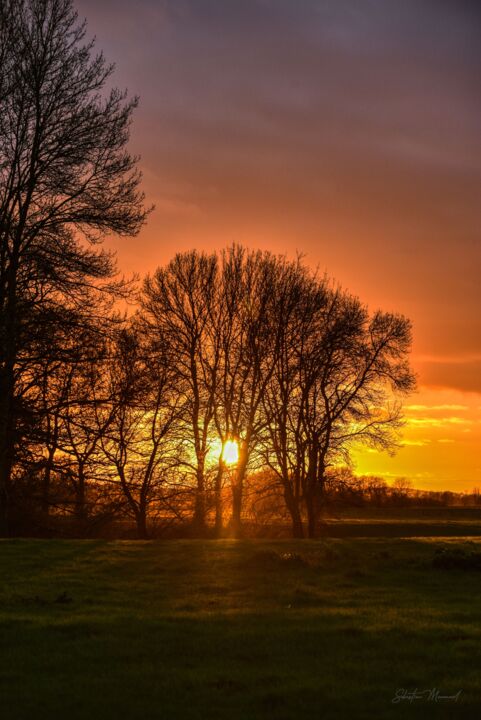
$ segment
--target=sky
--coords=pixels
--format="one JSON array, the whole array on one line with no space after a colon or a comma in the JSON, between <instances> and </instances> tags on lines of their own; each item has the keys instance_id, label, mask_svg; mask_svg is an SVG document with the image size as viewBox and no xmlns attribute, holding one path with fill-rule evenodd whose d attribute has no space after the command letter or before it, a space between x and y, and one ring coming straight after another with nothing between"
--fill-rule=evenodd
<instances>
[{"instance_id":1,"label":"sky","mask_svg":"<svg viewBox=\"0 0 481 720\"><path fill-rule=\"evenodd\" d=\"M146 196L156 208L136 239L110 239L107 244L117 250L120 270L144 274L167 262L178 250L219 249L233 242L293 256L300 250L309 264L327 273L374 308L403 313L412 320L414 329L412 364L418 375L418 391L407 400L402 445L394 457L366 450L355 452L357 473L410 478L416 488L468 491L481 484L481 52L481 2L475 0L161 0L77 0L77 9L109 61L115 62L115 84L141 97L132 130L131 149L140 155Z\"/></svg>"}]
</instances>

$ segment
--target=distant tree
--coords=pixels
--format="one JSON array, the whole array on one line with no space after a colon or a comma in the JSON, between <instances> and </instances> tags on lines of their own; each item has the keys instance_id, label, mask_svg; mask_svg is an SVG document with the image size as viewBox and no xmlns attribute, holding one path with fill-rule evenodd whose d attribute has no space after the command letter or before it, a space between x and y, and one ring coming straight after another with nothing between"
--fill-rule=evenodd
<instances>
[{"instance_id":1,"label":"distant tree","mask_svg":"<svg viewBox=\"0 0 481 720\"><path fill-rule=\"evenodd\" d=\"M85 42L85 24L79 22L70 0L2 0L0 7L0 441L0 534L8 533L12 469L24 426L22 419L28 409L28 395L21 389L39 356L58 351L55 325L60 321L80 326L91 319L95 305L85 305L86 287L102 294L122 291L113 280L115 268L112 256L96 247L106 233L136 234L146 217L135 158L126 151L131 117L138 100L127 100L124 92L106 89L113 69L100 54L93 56L93 42Z\"/></svg>"},{"instance_id":2,"label":"distant tree","mask_svg":"<svg viewBox=\"0 0 481 720\"><path fill-rule=\"evenodd\" d=\"M399 477L394 479L391 485L391 490L394 500L399 503L405 502L410 495L412 491L412 481L403 477Z\"/></svg>"},{"instance_id":3,"label":"distant tree","mask_svg":"<svg viewBox=\"0 0 481 720\"><path fill-rule=\"evenodd\" d=\"M384 504L388 496L388 486L386 481L382 478L374 476L369 476L364 478L366 495L371 503L375 505L380 506Z\"/></svg>"}]
</instances>

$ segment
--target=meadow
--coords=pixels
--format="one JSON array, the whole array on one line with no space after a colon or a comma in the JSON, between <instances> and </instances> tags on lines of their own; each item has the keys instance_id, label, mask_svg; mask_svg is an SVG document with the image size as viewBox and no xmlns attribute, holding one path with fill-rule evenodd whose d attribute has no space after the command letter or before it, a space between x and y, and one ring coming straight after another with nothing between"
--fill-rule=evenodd
<instances>
[{"instance_id":1,"label":"meadow","mask_svg":"<svg viewBox=\"0 0 481 720\"><path fill-rule=\"evenodd\" d=\"M0 542L1 591L0 596L0 715L10 720L67 718L71 720L147 719L244 720L307 718L479 718L481 707L481 577L480 566L481 538L440 538L333 538L314 541L134 541L6 540ZM410 699L401 690L421 693Z\"/></svg>"}]
</instances>

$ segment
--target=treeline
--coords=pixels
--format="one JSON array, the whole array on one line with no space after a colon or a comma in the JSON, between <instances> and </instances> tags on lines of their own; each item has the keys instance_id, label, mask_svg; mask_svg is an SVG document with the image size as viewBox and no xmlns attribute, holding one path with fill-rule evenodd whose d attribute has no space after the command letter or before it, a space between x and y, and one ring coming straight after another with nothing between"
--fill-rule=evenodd
<instances>
[{"instance_id":1,"label":"treeline","mask_svg":"<svg viewBox=\"0 0 481 720\"><path fill-rule=\"evenodd\" d=\"M348 462L351 446L361 442L380 449L392 449L400 422L400 398L413 389L414 379L407 360L412 328L402 315L369 311L358 299L308 270L302 263L234 246L217 255L193 252L179 255L145 280L140 294L116 275L114 259L98 245L107 234L136 235L147 218L136 161L126 150L135 102L116 89L108 91L112 69L86 39L85 24L79 22L70 0L4 0L0 5L0 375L0 535L23 531L69 512L81 528L105 518L131 517L143 538L156 517L189 524L195 533L240 533L251 484L281 498L295 535L316 535L326 495L329 468ZM128 320L113 312L123 298L135 302L137 310ZM224 453L228 443L236 452L235 462Z\"/></svg>"},{"instance_id":2,"label":"treeline","mask_svg":"<svg viewBox=\"0 0 481 720\"><path fill-rule=\"evenodd\" d=\"M401 477L395 478L389 485L384 478L373 476L356 476L348 467L332 468L328 473L328 485L325 496L326 513L331 514L337 510L341 512L348 508L391 508L395 507L410 508L477 507L481 505L480 489L474 488L472 492L435 491L413 488L411 480Z\"/></svg>"},{"instance_id":3,"label":"treeline","mask_svg":"<svg viewBox=\"0 0 481 720\"><path fill-rule=\"evenodd\" d=\"M31 382L27 395L32 423L24 427L15 464L23 506L72 513L80 523L94 517L130 516L135 520L140 538L148 536L149 516L191 523L194 533L204 535L210 526L221 536L227 521L229 533L240 534L249 483L258 497L280 496L295 536L316 535L329 483L329 469L348 460L350 447L361 442L380 449L392 448L400 418L400 407L392 400L413 388L413 377L406 359L410 341L410 324L401 316L378 312L371 315L359 300L309 271L302 263L233 246L220 254L184 253L146 279L138 299L138 309L128 321L104 316L85 324L81 333L76 325L69 336L64 326L62 350L66 357L45 353L27 368ZM224 452L228 443L237 451L232 463Z\"/></svg>"}]
</instances>

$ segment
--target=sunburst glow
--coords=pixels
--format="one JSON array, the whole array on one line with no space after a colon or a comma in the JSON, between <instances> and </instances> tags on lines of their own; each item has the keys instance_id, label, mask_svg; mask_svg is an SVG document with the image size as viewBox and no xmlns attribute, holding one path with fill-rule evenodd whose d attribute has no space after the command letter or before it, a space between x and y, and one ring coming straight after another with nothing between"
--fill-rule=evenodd
<instances>
[{"instance_id":1,"label":"sunburst glow","mask_svg":"<svg viewBox=\"0 0 481 720\"><path fill-rule=\"evenodd\" d=\"M238 443L234 440L227 440L224 444L222 455L222 459L225 464L229 465L233 465L237 463L239 458L239 448Z\"/></svg>"}]
</instances>

